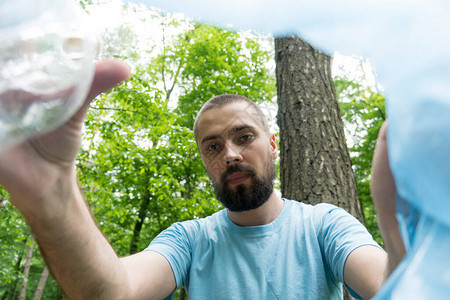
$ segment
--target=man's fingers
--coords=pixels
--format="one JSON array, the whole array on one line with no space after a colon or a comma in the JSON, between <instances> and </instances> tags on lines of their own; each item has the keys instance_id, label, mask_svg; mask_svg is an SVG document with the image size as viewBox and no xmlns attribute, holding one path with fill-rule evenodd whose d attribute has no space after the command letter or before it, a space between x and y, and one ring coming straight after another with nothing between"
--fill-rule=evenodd
<instances>
[{"instance_id":1,"label":"man's fingers","mask_svg":"<svg viewBox=\"0 0 450 300\"><path fill-rule=\"evenodd\" d=\"M91 88L86 98L85 102L78 112L75 114L74 118L84 118L85 115L89 107L90 102L98 95L103 92L105 92L113 88L130 77L130 67L123 62L119 60L111 59L112 60L107 60L97 63L95 69L95 73Z\"/></svg>"},{"instance_id":2,"label":"man's fingers","mask_svg":"<svg viewBox=\"0 0 450 300\"><path fill-rule=\"evenodd\" d=\"M386 142L387 138L387 129L389 124L389 120L388 120L384 122L381 127L378 134L378 140L376 141L381 141Z\"/></svg>"},{"instance_id":3,"label":"man's fingers","mask_svg":"<svg viewBox=\"0 0 450 300\"><path fill-rule=\"evenodd\" d=\"M130 75L130 68L123 61L117 60L111 59L113 60L108 60L97 63L93 82L92 87L86 98L91 99L103 92L107 91L111 89L120 83L128 79Z\"/></svg>"}]
</instances>

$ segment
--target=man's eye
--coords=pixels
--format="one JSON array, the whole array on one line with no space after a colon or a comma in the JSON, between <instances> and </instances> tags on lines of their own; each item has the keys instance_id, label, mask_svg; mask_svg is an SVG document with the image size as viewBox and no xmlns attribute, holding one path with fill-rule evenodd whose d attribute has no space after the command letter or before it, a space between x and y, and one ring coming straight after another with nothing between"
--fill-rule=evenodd
<instances>
[{"instance_id":1,"label":"man's eye","mask_svg":"<svg viewBox=\"0 0 450 300\"><path fill-rule=\"evenodd\" d=\"M208 146L207 149L208 152L213 152L218 150L219 148L220 147L216 144L212 144Z\"/></svg>"},{"instance_id":2,"label":"man's eye","mask_svg":"<svg viewBox=\"0 0 450 300\"><path fill-rule=\"evenodd\" d=\"M253 137L253 135L249 134L245 134L247 135L244 135L239 138L240 142L244 143L250 141Z\"/></svg>"}]
</instances>

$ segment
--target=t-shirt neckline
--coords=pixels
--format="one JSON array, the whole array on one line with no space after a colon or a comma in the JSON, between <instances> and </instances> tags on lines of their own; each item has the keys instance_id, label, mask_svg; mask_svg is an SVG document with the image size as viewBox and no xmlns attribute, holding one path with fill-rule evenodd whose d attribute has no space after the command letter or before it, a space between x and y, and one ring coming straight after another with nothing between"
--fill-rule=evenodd
<instances>
[{"instance_id":1,"label":"t-shirt neckline","mask_svg":"<svg viewBox=\"0 0 450 300\"><path fill-rule=\"evenodd\" d=\"M221 211L221 215L224 220L224 225L225 229L238 235L248 237L257 237L270 235L276 233L279 229L283 223L287 216L289 211L290 211L291 201L283 198L282 199L285 203L281 212L277 218L269 224L254 226L240 226L232 222L227 215L227 210L225 209Z\"/></svg>"}]
</instances>

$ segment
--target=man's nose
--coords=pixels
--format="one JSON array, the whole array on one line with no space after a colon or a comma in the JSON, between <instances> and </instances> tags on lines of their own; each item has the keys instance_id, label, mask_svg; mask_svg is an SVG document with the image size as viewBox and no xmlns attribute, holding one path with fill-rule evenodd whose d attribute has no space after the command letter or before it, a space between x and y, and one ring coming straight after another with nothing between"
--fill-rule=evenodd
<instances>
[{"instance_id":1,"label":"man's nose","mask_svg":"<svg viewBox=\"0 0 450 300\"><path fill-rule=\"evenodd\" d=\"M242 162L243 159L241 154L240 153L240 149L234 145L230 144L226 144L225 147L224 157L223 159L226 165L230 165L235 163L239 163Z\"/></svg>"}]
</instances>

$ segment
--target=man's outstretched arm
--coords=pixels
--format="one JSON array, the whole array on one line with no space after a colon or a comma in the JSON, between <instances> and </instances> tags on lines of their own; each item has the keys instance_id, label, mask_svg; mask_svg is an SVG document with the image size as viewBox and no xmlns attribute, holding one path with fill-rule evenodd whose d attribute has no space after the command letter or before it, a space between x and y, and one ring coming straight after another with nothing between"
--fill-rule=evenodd
<instances>
[{"instance_id":1,"label":"man's outstretched arm","mask_svg":"<svg viewBox=\"0 0 450 300\"><path fill-rule=\"evenodd\" d=\"M378 292L388 275L387 264L387 255L385 251L373 245L364 245L352 251L345 262L344 273L344 279L345 283L364 299L370 299Z\"/></svg>"},{"instance_id":2,"label":"man's outstretched arm","mask_svg":"<svg viewBox=\"0 0 450 300\"><path fill-rule=\"evenodd\" d=\"M395 183L389 165L387 141L387 128L388 124L386 121L380 129L373 159L371 185L371 191L377 214L378 222L387 255L384 251L376 247L370 246L364 246L357 249L352 252L347 259L344 271L344 278L346 283L360 295L365 299L370 298L376 293L387 278L397 266L405 254L405 249L401 238L396 215L395 195L396 191Z\"/></svg>"},{"instance_id":3,"label":"man's outstretched arm","mask_svg":"<svg viewBox=\"0 0 450 300\"><path fill-rule=\"evenodd\" d=\"M175 289L175 280L168 262L160 255L154 252L141 253L125 258L119 258L98 228L82 195L78 185L74 161L81 142L81 128L90 102L96 95L109 89L128 78L130 69L120 61L110 60L98 64L91 90L84 105L70 120L54 131L29 141L0 154L0 184L9 192L11 201L24 216L32 230L52 273L67 295L72 299L162 299Z\"/></svg>"},{"instance_id":4,"label":"man's outstretched arm","mask_svg":"<svg viewBox=\"0 0 450 300\"><path fill-rule=\"evenodd\" d=\"M389 164L387 138L387 128L388 124L386 121L380 129L374 155L372 167L371 190L372 196L377 213L378 224L384 243L385 248L388 254L389 268L389 275L395 269L405 255L405 248L400 234L399 225L396 216L396 206L395 202L396 188L393 176Z\"/></svg>"},{"instance_id":5,"label":"man's outstretched arm","mask_svg":"<svg viewBox=\"0 0 450 300\"><path fill-rule=\"evenodd\" d=\"M76 183L73 184L74 188L72 195L66 194L65 183L61 183L61 189L58 188L58 198L47 198L47 208L44 214L36 213L31 216L27 214L26 218L29 222L39 244L42 253L54 276L66 294L72 299L161 299L169 295L175 288L175 280L170 265L164 257L155 252L147 251L123 258L118 258L116 254L96 225L84 200L79 192ZM55 209L50 208L50 201L58 201L63 203Z\"/></svg>"}]
</instances>

